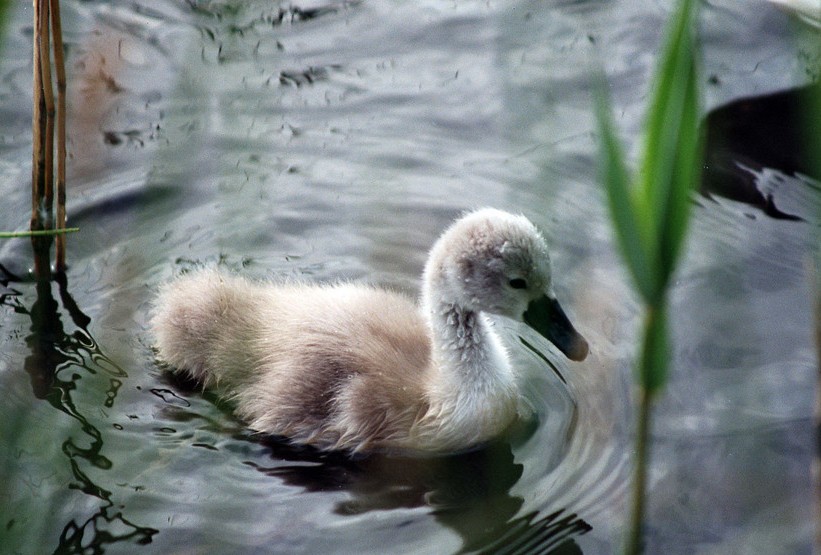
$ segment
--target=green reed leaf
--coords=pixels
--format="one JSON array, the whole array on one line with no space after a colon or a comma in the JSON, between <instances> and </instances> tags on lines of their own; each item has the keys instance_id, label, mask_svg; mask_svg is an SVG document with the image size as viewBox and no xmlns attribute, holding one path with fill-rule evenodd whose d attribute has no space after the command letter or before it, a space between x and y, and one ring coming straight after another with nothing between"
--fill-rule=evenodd
<instances>
[{"instance_id":1,"label":"green reed leaf","mask_svg":"<svg viewBox=\"0 0 821 555\"><path fill-rule=\"evenodd\" d=\"M655 253L651 256L656 287L653 297L661 295L674 268L685 235L690 205L690 195L699 175L698 99L694 53L695 43L692 28L693 0L684 0L668 26L667 39L659 64L651 106L647 116L645 146L637 195L638 212L643 230L650 235Z\"/></svg>"},{"instance_id":2,"label":"green reed leaf","mask_svg":"<svg viewBox=\"0 0 821 555\"><path fill-rule=\"evenodd\" d=\"M686 235L692 204L692 193L700 182L702 165L702 139L698 123L700 113L695 68L691 67L691 78L688 82L675 159L673 182L670 192L666 219L660 243L662 271L667 279L673 271L679 257Z\"/></svg>"},{"instance_id":3,"label":"green reed leaf","mask_svg":"<svg viewBox=\"0 0 821 555\"><path fill-rule=\"evenodd\" d=\"M615 132L608 100L604 91L604 85L599 85L597 94L596 111L601 142L600 173L605 186L610 214L613 221L618 242L632 276L640 293L646 298L653 289L651 275L648 271L648 262L649 251L645 236L640 228L630 183L631 179L624 162L624 157L619 139Z\"/></svg>"},{"instance_id":4,"label":"green reed leaf","mask_svg":"<svg viewBox=\"0 0 821 555\"><path fill-rule=\"evenodd\" d=\"M54 229L29 231L7 232L0 232L0 238L19 238L28 237L51 236L68 233L77 232L81 229L77 227L72 228Z\"/></svg>"}]
</instances>

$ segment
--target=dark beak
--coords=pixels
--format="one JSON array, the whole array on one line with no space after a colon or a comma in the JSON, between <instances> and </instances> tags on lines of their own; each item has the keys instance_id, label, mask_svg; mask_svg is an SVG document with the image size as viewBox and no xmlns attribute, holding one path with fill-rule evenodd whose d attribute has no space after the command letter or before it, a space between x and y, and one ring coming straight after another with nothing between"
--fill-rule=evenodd
<instances>
[{"instance_id":1,"label":"dark beak","mask_svg":"<svg viewBox=\"0 0 821 555\"><path fill-rule=\"evenodd\" d=\"M589 351L588 343L573 327L557 300L545 296L530 302L523 316L524 322L550 341L571 360L578 361L585 359Z\"/></svg>"}]
</instances>

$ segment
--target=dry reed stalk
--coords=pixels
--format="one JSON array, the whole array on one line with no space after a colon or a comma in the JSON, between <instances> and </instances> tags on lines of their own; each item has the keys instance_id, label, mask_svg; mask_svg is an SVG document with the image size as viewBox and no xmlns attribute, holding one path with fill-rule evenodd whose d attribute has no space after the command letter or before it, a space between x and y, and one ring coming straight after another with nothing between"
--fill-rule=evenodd
<instances>
[{"instance_id":1,"label":"dry reed stalk","mask_svg":"<svg viewBox=\"0 0 821 555\"><path fill-rule=\"evenodd\" d=\"M48 36L48 15L43 13L43 6L41 0L34 1L33 67L33 150L32 173L32 211L30 227L32 231L41 231L50 227L44 220L46 213L51 214L51 205L46 205L47 190L51 188L51 156L47 150L49 127L48 105L46 96L46 83L50 83L50 68L45 68L44 51L46 57L49 49ZM40 280L49 278L50 272L48 257L51 241L49 237L33 237L32 244L34 255L34 270L36 278Z\"/></svg>"},{"instance_id":2,"label":"dry reed stalk","mask_svg":"<svg viewBox=\"0 0 821 555\"><path fill-rule=\"evenodd\" d=\"M39 2L35 0L34 7L33 65L33 121L32 131L33 135L32 192L32 206L31 227L32 231L42 229L42 224L40 216L40 202L44 192L45 169L44 150L43 143L44 139L46 110L43 89L41 66L41 11Z\"/></svg>"},{"instance_id":3,"label":"dry reed stalk","mask_svg":"<svg viewBox=\"0 0 821 555\"><path fill-rule=\"evenodd\" d=\"M56 228L63 231L66 227L66 212L65 208L66 200L66 80L59 0L50 0L51 6L51 23L53 36L55 69L57 81L57 181L56 185L57 205L57 213ZM66 238L64 232L56 235L56 251L55 268L57 272L65 272L65 246Z\"/></svg>"},{"instance_id":4,"label":"dry reed stalk","mask_svg":"<svg viewBox=\"0 0 821 555\"><path fill-rule=\"evenodd\" d=\"M45 178L44 182L42 216L45 220L44 224L47 229L53 228L53 199L54 195L53 180L54 129L55 109L51 70L49 15L49 3L44 1L41 5L41 9L39 33L41 42L40 55L40 69L45 109L44 158L44 170Z\"/></svg>"},{"instance_id":5,"label":"dry reed stalk","mask_svg":"<svg viewBox=\"0 0 821 555\"><path fill-rule=\"evenodd\" d=\"M66 81L59 7L59 0L34 0L33 79L34 98L33 115L32 213L31 231L51 230L55 228L54 215L55 177L54 173L55 137L55 119L57 135L57 213L56 230L65 230L66 136ZM48 277L50 273L47 260L52 240L50 235L31 236L35 253L35 274L40 278ZM65 238L63 233L57 233L55 269L61 273L65 268ZM54 56L57 86L57 103L56 107L52 80L51 47L50 33L53 33Z\"/></svg>"}]
</instances>

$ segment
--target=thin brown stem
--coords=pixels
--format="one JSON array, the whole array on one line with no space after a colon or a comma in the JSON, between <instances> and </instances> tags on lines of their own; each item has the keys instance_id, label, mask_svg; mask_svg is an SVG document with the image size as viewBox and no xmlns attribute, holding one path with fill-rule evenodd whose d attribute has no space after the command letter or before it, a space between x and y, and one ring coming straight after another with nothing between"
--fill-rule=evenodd
<instances>
[{"instance_id":1,"label":"thin brown stem","mask_svg":"<svg viewBox=\"0 0 821 555\"><path fill-rule=\"evenodd\" d=\"M41 3L41 14L39 31L41 43L40 54L40 68L46 115L46 124L44 138L44 192L42 209L45 217L45 228L53 228L53 207L54 189L53 185L54 131L55 107L51 71L49 14L49 3L44 0Z\"/></svg>"},{"instance_id":2,"label":"thin brown stem","mask_svg":"<svg viewBox=\"0 0 821 555\"><path fill-rule=\"evenodd\" d=\"M48 11L42 0L34 0L33 74L33 149L32 172L32 211L30 227L33 232L51 228L51 206L50 202L52 174L53 124L49 124L49 104L46 93L50 88L50 82L48 26ZM49 256L50 245L52 241L50 237L32 236L32 244L34 255L34 272L37 280L50 279ZM51 103L53 111L53 97Z\"/></svg>"},{"instance_id":3,"label":"thin brown stem","mask_svg":"<svg viewBox=\"0 0 821 555\"><path fill-rule=\"evenodd\" d=\"M60 230L66 228L66 84L66 80L59 0L50 0L51 6L51 22L53 37L54 58L57 82L57 170L56 193L57 198L56 221L56 228ZM66 237L63 233L56 235L56 253L55 268L57 272L65 272L65 249Z\"/></svg>"},{"instance_id":4,"label":"thin brown stem","mask_svg":"<svg viewBox=\"0 0 821 555\"><path fill-rule=\"evenodd\" d=\"M44 142L46 110L43 89L41 66L41 57L42 43L40 33L42 14L39 0L35 0L34 5L33 64L33 84L32 155L33 159L32 168L32 203L31 230L43 229L40 215L40 209L44 188L45 165L43 140Z\"/></svg>"}]
</instances>

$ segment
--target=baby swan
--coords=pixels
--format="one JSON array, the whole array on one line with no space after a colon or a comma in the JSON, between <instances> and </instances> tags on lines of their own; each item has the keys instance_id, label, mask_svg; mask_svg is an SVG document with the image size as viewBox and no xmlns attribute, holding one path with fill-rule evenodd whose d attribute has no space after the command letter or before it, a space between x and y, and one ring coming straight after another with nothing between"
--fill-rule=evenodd
<instances>
[{"instance_id":1,"label":"baby swan","mask_svg":"<svg viewBox=\"0 0 821 555\"><path fill-rule=\"evenodd\" d=\"M507 353L486 314L499 315L525 322L556 345L569 359L583 360L589 351L586 342L574 329L554 297L546 242L527 218L485 208L465 215L446 230L431 250L424 272L421 307L399 294L354 284L255 283L211 269L190 273L164 286L156 301L152 326L160 359L233 401L236 414L257 431L289 438L292 442L312 445L320 449L447 452L467 449L502 432L517 417L522 399Z\"/></svg>"}]
</instances>

